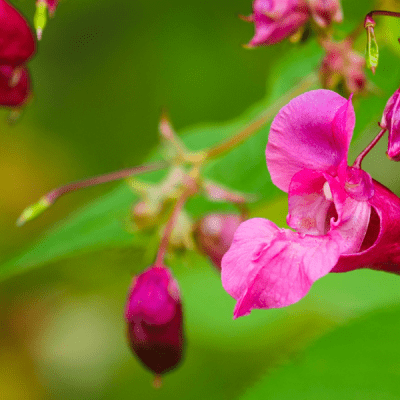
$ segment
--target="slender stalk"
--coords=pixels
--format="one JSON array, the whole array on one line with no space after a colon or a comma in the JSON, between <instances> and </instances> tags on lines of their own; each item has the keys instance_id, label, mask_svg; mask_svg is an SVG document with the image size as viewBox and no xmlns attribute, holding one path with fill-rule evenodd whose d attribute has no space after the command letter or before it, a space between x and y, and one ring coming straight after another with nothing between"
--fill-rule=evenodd
<instances>
[{"instance_id":1,"label":"slender stalk","mask_svg":"<svg viewBox=\"0 0 400 400\"><path fill-rule=\"evenodd\" d=\"M383 10L374 10L367 14L366 18L368 17L372 17L373 15L390 16L400 18L400 12L395 12Z\"/></svg>"},{"instance_id":2,"label":"slender stalk","mask_svg":"<svg viewBox=\"0 0 400 400\"><path fill-rule=\"evenodd\" d=\"M88 187L121 179L129 177L133 175L164 169L169 166L167 162L159 162L158 163L148 164L122 170L99 176L89 178L85 180L73 182L61 187L54 189L45 195L36 203L25 209L17 221L17 225L20 226L26 222L36 217L53 204L58 198L67 193Z\"/></svg>"},{"instance_id":3,"label":"slender stalk","mask_svg":"<svg viewBox=\"0 0 400 400\"><path fill-rule=\"evenodd\" d=\"M188 199L193 193L193 190L187 188L178 199L175 205L171 215L165 227L156 258L154 265L157 266L162 266L164 262L165 255L167 250L171 234L178 219L180 213L185 203Z\"/></svg>"},{"instance_id":4,"label":"slender stalk","mask_svg":"<svg viewBox=\"0 0 400 400\"><path fill-rule=\"evenodd\" d=\"M353 164L353 167L356 168L360 169L361 168L361 164L364 158L372 149L377 143L379 141L386 131L386 129L382 129L378 134L371 142L360 154L356 159Z\"/></svg>"},{"instance_id":5,"label":"slender stalk","mask_svg":"<svg viewBox=\"0 0 400 400\"><path fill-rule=\"evenodd\" d=\"M243 130L224 141L211 148L207 152L206 159L210 160L219 156L224 153L229 151L236 147L253 135L267 122L274 117L281 108L292 99L310 88L318 82L318 78L316 73L312 73L305 78L291 91L277 101L263 113L254 121Z\"/></svg>"}]
</instances>

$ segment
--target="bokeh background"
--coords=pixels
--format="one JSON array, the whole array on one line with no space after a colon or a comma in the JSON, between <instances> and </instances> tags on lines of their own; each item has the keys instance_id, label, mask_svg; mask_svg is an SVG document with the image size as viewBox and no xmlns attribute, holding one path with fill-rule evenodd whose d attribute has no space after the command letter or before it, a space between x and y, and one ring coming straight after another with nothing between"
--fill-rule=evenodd
<instances>
[{"instance_id":1,"label":"bokeh background","mask_svg":"<svg viewBox=\"0 0 400 400\"><path fill-rule=\"evenodd\" d=\"M316 283L308 297L286 310L256 311L250 316L232 322L233 300L222 289L218 275L207 261L192 254L172 265L181 285L185 307L187 347L184 361L178 369L166 376L162 390L152 389L152 377L132 355L126 343L123 309L132 274L144 270L143 258L137 249L127 246L74 254L9 278L0 283L0 399L222 399L267 397L281 399L400 399L400 348L399 344L400 280L397 276L370 271L358 271L343 275L331 275ZM14 224L21 211L51 189L71 181L143 163L158 143L157 128L161 110L166 107L178 132L203 123L218 124L234 119L272 92L279 77L279 63L297 68L295 59L302 50L289 43L249 51L241 47L252 37L254 27L238 19L238 14L251 14L251 0L209 2L122 0L62 0L54 18L48 22L34 59L30 63L35 99L15 125L7 125L7 110L0 111L0 261L4 262L39 240L45 232L119 185L110 184L67 195L38 219L19 229ZM386 100L399 82L397 38L400 34L399 23L381 19L378 34L389 43L383 46L379 67L369 97L378 99L378 103L368 103L368 96L358 109L371 124L360 130L351 151L352 159L376 133L376 124ZM365 160L365 169L396 193L400 194L399 166L384 159L385 142ZM343 35L353 29L373 7L373 0L344 1ZM254 212L283 224L285 217L286 197L276 196ZM32 22L35 0L13 0L13 4ZM398 0L379 4L393 10L400 9ZM128 208L120 211L121 223ZM264 156L264 148L259 149L260 161ZM363 36L359 42L360 51L364 45Z\"/></svg>"}]
</instances>

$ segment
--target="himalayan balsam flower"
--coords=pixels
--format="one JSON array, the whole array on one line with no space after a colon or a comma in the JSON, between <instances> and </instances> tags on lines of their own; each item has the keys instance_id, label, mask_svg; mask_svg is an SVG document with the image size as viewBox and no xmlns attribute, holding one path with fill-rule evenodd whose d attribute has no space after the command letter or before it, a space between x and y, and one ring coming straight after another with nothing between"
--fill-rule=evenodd
<instances>
[{"instance_id":1,"label":"himalayan balsam flower","mask_svg":"<svg viewBox=\"0 0 400 400\"><path fill-rule=\"evenodd\" d=\"M253 47L261 45L270 45L279 42L295 33L309 18L309 10L305 0L255 0L253 4L253 14L247 20L254 23L255 27L255 35L249 43L247 47Z\"/></svg>"},{"instance_id":2,"label":"himalayan balsam flower","mask_svg":"<svg viewBox=\"0 0 400 400\"><path fill-rule=\"evenodd\" d=\"M289 212L287 219L288 225L296 231L281 229L270 221L259 218L250 219L240 225L235 234L233 244L222 260L222 282L226 291L237 300L234 317L247 315L255 308L265 309L282 307L295 303L305 296L314 282L330 272L342 272L363 268L367 268L395 272L400 272L400 199L379 183L371 179L370 175L358 167L347 167L347 156L355 122L355 115L351 101L329 90L315 90L299 96L283 107L273 121L266 151L267 164L273 183L288 194Z\"/></svg>"},{"instance_id":3,"label":"himalayan balsam flower","mask_svg":"<svg viewBox=\"0 0 400 400\"><path fill-rule=\"evenodd\" d=\"M31 58L35 51L35 40L32 32L26 21L20 13L4 0L0 0L0 35L1 39L0 44L0 105L12 107L20 106L28 99L30 82L28 71L24 64Z\"/></svg>"},{"instance_id":4,"label":"himalayan balsam flower","mask_svg":"<svg viewBox=\"0 0 400 400\"><path fill-rule=\"evenodd\" d=\"M165 266L153 266L134 278L128 298L125 310L125 318L128 324L128 337L131 348L145 366L158 375L163 374L175 368L181 359L183 348L183 324L182 307L179 290L176 280L172 276L171 272Z\"/></svg>"},{"instance_id":5,"label":"himalayan balsam flower","mask_svg":"<svg viewBox=\"0 0 400 400\"><path fill-rule=\"evenodd\" d=\"M243 18L250 22L254 22L255 28L255 35L247 46L252 47L263 45L272 45L294 34L308 21L311 16L319 27L325 28L333 22L342 22L343 16L339 0L255 0L253 3L253 14L248 17Z\"/></svg>"},{"instance_id":6,"label":"himalayan balsam flower","mask_svg":"<svg viewBox=\"0 0 400 400\"><path fill-rule=\"evenodd\" d=\"M339 0L308 0L309 7L313 18L318 25L323 28L331 24L332 22L341 23L343 19L343 15L340 2Z\"/></svg>"},{"instance_id":7,"label":"himalayan balsam flower","mask_svg":"<svg viewBox=\"0 0 400 400\"><path fill-rule=\"evenodd\" d=\"M218 214L214 213L206 216L197 223L195 234L196 241L199 247L210 259L216 268L220 271L221 269L221 261L224 254L228 250L232 243L235 231L244 220L241 216L233 214Z\"/></svg>"},{"instance_id":8,"label":"himalayan balsam flower","mask_svg":"<svg viewBox=\"0 0 400 400\"><path fill-rule=\"evenodd\" d=\"M398 89L389 99L385 107L382 118L380 124L381 128L389 130L389 138L388 149L387 154L389 158L395 161L400 161L400 89Z\"/></svg>"},{"instance_id":9,"label":"himalayan balsam flower","mask_svg":"<svg viewBox=\"0 0 400 400\"><path fill-rule=\"evenodd\" d=\"M326 41L322 44L326 52L326 54L322 62L321 67L319 72L322 83L325 88L334 89L340 81L342 81L347 92L356 94L361 92L366 88L367 80L364 70L366 62L365 63L365 58L352 49L352 41L348 40L345 40L341 42L336 42Z\"/></svg>"}]
</instances>

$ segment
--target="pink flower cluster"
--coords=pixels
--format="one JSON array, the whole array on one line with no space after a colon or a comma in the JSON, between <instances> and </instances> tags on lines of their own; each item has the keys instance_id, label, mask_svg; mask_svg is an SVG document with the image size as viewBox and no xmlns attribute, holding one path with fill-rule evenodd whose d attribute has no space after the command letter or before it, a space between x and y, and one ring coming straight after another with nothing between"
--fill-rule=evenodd
<instances>
[{"instance_id":1,"label":"pink flower cluster","mask_svg":"<svg viewBox=\"0 0 400 400\"><path fill-rule=\"evenodd\" d=\"M324 28L334 22L341 22L343 18L342 12L339 0L255 0L253 3L253 14L245 19L255 24L255 35L247 46L251 47L274 44L294 34L300 28L312 17L318 26Z\"/></svg>"},{"instance_id":2,"label":"pink flower cluster","mask_svg":"<svg viewBox=\"0 0 400 400\"><path fill-rule=\"evenodd\" d=\"M355 123L355 114L351 101L330 90L315 90L299 96L282 108L273 121L266 150L267 166L274 184L288 194L289 210L287 224L296 231L278 228L273 222L259 218L250 219L240 225L229 250L222 259L222 283L226 291L238 301L233 314L235 318L249 314L253 308L263 309L283 307L295 303L305 296L315 281L330 272L344 272L362 268L369 268L400 273L400 199L359 167L348 167L347 162L348 150Z\"/></svg>"}]
</instances>

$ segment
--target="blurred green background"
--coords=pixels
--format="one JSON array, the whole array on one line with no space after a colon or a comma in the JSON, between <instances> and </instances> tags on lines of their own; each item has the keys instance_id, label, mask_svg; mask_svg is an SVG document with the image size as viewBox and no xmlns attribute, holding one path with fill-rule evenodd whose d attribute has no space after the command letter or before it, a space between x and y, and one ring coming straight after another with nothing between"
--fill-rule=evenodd
<instances>
[{"instance_id":1,"label":"blurred green background","mask_svg":"<svg viewBox=\"0 0 400 400\"><path fill-rule=\"evenodd\" d=\"M298 304L283 310L255 311L251 316L232 321L233 300L222 289L219 277L206 260L193 253L172 265L181 286L185 309L187 346L185 359L180 368L166 376L162 390L153 390L151 376L132 355L126 343L123 309L132 274L146 267L139 251L129 246L96 251L53 262L0 283L1 318L0 343L0 399L223 399L242 398L312 399L333 398L352 399L400 399L399 315L400 293L398 276L369 271L358 271L341 275L331 275L316 283L307 297ZM281 65L292 64L293 70L298 68L297 57L304 49L286 43L250 51L241 48L253 35L253 27L239 20L238 14L251 14L251 1L187 2L176 0L154 2L118 0L62 0L54 18L48 22L36 56L30 63L35 98L18 123L10 127L6 122L7 111L0 112L0 176L2 192L0 199L0 261L6 260L40 238L47 229L68 218L76 210L119 185L114 183L65 196L41 217L21 228L14 227L21 211L51 189L71 181L142 163L154 149L158 141L157 125L162 108L167 108L176 129L180 131L205 122L215 124L236 118L252 105L275 93ZM400 34L399 23L379 20L381 36L389 40L383 51L373 87L374 93L357 103L358 137L351 150L351 160L376 133L376 124L386 100L399 82L397 38ZM384 142L365 160L364 167L373 177L400 195L399 166L386 160ZM341 28L343 34L351 30L373 6L372 0L343 1L345 22ZM285 218L286 198L276 196L254 212L282 224ZM13 0L13 4L32 22L34 12L34 0ZM395 11L398 0L379 4ZM263 164L263 146L258 154ZM245 392L262 378L261 383ZM328 332L328 336L311 343Z\"/></svg>"}]
</instances>

